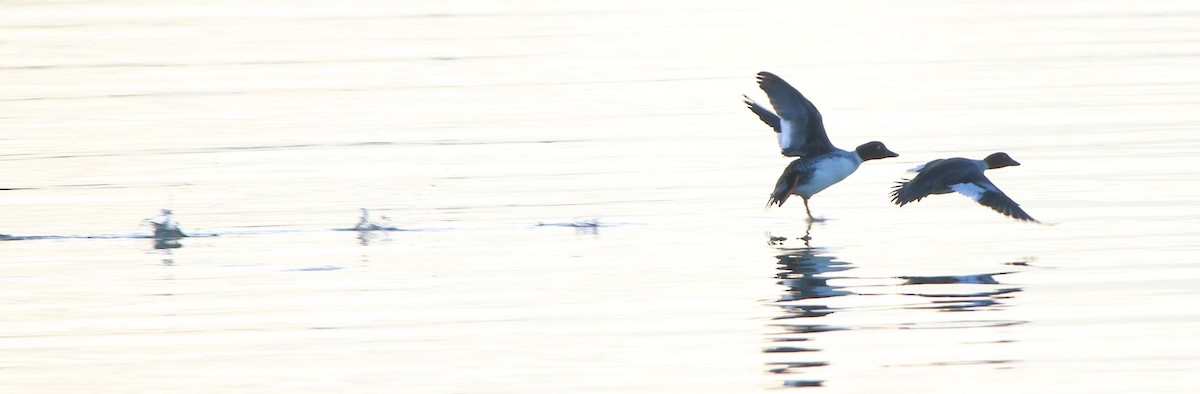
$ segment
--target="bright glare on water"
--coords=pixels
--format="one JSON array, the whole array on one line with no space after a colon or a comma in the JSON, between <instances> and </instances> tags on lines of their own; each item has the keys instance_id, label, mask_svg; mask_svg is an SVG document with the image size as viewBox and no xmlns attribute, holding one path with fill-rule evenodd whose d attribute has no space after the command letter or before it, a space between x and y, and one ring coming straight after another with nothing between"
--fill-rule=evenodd
<instances>
[{"instance_id":1,"label":"bright glare on water","mask_svg":"<svg viewBox=\"0 0 1200 394\"><path fill-rule=\"evenodd\" d=\"M1200 386L1200 162L1200 2L934 1L921 2L723 1L194 1L122 2L11 2L0 16L0 159L5 163L0 256L0 392L736 393L790 391L875 393L1195 392ZM901 156L872 162L810 200L814 215L825 220L808 225L799 197L767 210L765 202L785 164L771 131L741 104L742 94L766 102L753 77L764 69L782 76L820 107L833 144L844 149L877 139ZM988 177L1044 225L1017 222L957 195L937 195L899 209L887 199L891 186L910 168L936 158L983 156L1008 152L1021 166L988 171ZM150 235L164 208L189 238L155 241Z\"/></svg>"}]
</instances>

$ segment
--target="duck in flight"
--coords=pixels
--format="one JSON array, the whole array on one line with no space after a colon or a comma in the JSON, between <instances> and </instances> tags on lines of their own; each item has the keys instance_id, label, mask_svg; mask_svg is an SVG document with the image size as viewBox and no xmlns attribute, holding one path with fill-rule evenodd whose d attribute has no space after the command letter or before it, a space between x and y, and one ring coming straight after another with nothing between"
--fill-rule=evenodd
<instances>
[{"instance_id":1,"label":"duck in flight","mask_svg":"<svg viewBox=\"0 0 1200 394\"><path fill-rule=\"evenodd\" d=\"M818 221L812 216L808 201L812 196L844 179L857 170L860 164L865 161L899 156L877 140L863 144L852 151L841 150L833 146L826 133L821 116L816 107L798 91L781 78L766 71L757 74L758 86L766 93L774 112L753 101L748 97L744 97L746 105L764 122L775 130L782 154L789 157L799 157L787 166L779 178L767 205L781 206L792 195L802 196L809 222Z\"/></svg>"},{"instance_id":2,"label":"duck in flight","mask_svg":"<svg viewBox=\"0 0 1200 394\"><path fill-rule=\"evenodd\" d=\"M985 170L1021 165L1006 153L996 152L981 160L973 160L960 157L934 160L910 170L918 174L911 179L901 179L891 192L892 202L900 206L919 201L933 194L959 193L1006 216L1019 220L1040 223L1021 209L1018 204L1006 195L983 174Z\"/></svg>"}]
</instances>

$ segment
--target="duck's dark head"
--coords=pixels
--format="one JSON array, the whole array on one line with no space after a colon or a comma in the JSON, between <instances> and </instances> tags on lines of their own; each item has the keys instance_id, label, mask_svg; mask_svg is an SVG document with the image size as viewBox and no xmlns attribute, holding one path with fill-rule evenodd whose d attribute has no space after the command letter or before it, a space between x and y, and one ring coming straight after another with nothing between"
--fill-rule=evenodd
<instances>
[{"instance_id":1,"label":"duck's dark head","mask_svg":"<svg viewBox=\"0 0 1200 394\"><path fill-rule=\"evenodd\" d=\"M876 141L872 141L858 146L855 151L864 161L876 159L880 159L894 157L898 157L898 154L889 150L882 142Z\"/></svg>"},{"instance_id":2,"label":"duck's dark head","mask_svg":"<svg viewBox=\"0 0 1200 394\"><path fill-rule=\"evenodd\" d=\"M1009 155L1003 152L996 152L986 157L984 161L987 166L987 169L994 169L1012 166L1019 166L1020 163L1011 158Z\"/></svg>"}]
</instances>

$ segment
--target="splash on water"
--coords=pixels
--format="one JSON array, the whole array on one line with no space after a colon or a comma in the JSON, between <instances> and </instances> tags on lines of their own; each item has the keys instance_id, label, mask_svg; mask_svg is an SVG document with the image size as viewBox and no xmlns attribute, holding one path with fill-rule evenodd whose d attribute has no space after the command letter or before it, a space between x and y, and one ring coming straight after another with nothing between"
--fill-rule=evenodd
<instances>
[{"instance_id":1,"label":"splash on water","mask_svg":"<svg viewBox=\"0 0 1200 394\"><path fill-rule=\"evenodd\" d=\"M171 209L161 209L160 214L154 217L143 220L153 228L153 237L156 239L176 239L188 236L183 233L178 224L174 219Z\"/></svg>"},{"instance_id":2,"label":"splash on water","mask_svg":"<svg viewBox=\"0 0 1200 394\"><path fill-rule=\"evenodd\" d=\"M574 228L577 234L586 235L598 235L600 226L606 227L611 225L609 224L601 224L600 219L596 218L589 218L587 219L577 219L571 222L539 222L536 226L542 227L540 226L564 227Z\"/></svg>"},{"instance_id":3,"label":"splash on water","mask_svg":"<svg viewBox=\"0 0 1200 394\"><path fill-rule=\"evenodd\" d=\"M375 220L371 218L369 210L366 208L360 208L360 217L358 222L349 230L356 231L399 231L400 229L392 225L391 220L388 216L380 216L380 220Z\"/></svg>"},{"instance_id":4,"label":"splash on water","mask_svg":"<svg viewBox=\"0 0 1200 394\"><path fill-rule=\"evenodd\" d=\"M371 217L370 211L366 208L360 208L360 216L358 221L353 227L334 229L337 231L354 231L358 233L359 244L366 246L370 244L372 240L379 239L386 241L390 241L389 231L403 231L401 229L392 225L390 217L381 215L378 221Z\"/></svg>"}]
</instances>

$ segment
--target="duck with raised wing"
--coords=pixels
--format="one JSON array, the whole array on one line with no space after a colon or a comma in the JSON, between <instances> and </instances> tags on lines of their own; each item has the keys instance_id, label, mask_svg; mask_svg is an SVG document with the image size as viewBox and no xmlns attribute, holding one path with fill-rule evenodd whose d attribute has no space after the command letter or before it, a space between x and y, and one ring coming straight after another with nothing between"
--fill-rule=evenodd
<instances>
[{"instance_id":1,"label":"duck with raised wing","mask_svg":"<svg viewBox=\"0 0 1200 394\"><path fill-rule=\"evenodd\" d=\"M959 193L1006 216L1019 220L1040 223L1021 209L1018 204L992 183L984 174L985 170L1021 165L1004 152L996 152L981 160L975 160L958 157L945 159L936 159L911 170L918 173L913 178L899 180L891 193L892 201L899 206L918 201L933 194L947 194L953 192Z\"/></svg>"},{"instance_id":2,"label":"duck with raised wing","mask_svg":"<svg viewBox=\"0 0 1200 394\"><path fill-rule=\"evenodd\" d=\"M787 166L779 178L767 204L781 206L792 195L799 195L803 200L809 221L816 221L811 212L808 201L812 196L848 177L865 161L899 156L877 140L863 144L852 151L846 151L833 146L825 130L822 117L815 106L798 91L781 78L769 72L760 72L757 76L759 86L767 95L774 113L746 97L745 102L749 108L778 133L778 141L783 155L798 158Z\"/></svg>"}]
</instances>

